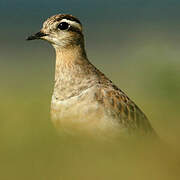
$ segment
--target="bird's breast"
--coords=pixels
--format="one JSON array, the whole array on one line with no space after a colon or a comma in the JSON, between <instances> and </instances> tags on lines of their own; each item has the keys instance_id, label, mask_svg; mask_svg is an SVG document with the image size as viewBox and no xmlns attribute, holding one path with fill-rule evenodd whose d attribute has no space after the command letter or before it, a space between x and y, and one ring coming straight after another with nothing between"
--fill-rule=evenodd
<instances>
[{"instance_id":1,"label":"bird's breast","mask_svg":"<svg viewBox=\"0 0 180 180\"><path fill-rule=\"evenodd\" d=\"M54 124L58 129L62 130L71 134L84 134L96 136L102 136L109 134L109 136L113 136L117 131L119 132L118 122L114 121L114 120L109 118L105 112L104 108L99 102L95 100L94 96L95 92L93 88L90 88L79 95L78 95L62 101L56 99L55 95L52 96L51 109L51 117Z\"/></svg>"}]
</instances>

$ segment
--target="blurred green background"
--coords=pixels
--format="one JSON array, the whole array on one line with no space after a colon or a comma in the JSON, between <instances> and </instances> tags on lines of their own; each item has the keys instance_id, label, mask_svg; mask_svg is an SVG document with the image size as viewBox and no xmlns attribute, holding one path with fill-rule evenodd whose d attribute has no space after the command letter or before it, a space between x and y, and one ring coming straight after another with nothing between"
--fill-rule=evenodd
<instances>
[{"instance_id":1,"label":"blurred green background","mask_svg":"<svg viewBox=\"0 0 180 180\"><path fill-rule=\"evenodd\" d=\"M180 0L116 0L112 1L78 0L61 1L55 0L50 1L44 0L32 1L16 0L0 0L0 50L1 54L0 59L0 158L0 180L59 180L134 179L153 180L180 179L180 146L179 142L180 134L180 63L179 59L180 55ZM168 147L163 145L158 146L147 142L143 145L136 142L122 142L118 144L102 144L80 140L70 137L63 137L59 136L50 121L49 113L54 74L55 54L53 48L47 43L42 41L26 42L24 38L33 33L39 31L43 21L50 16L59 13L70 13L80 18L83 24L88 54L89 59L135 101L149 118L152 125L162 140L169 144Z\"/></svg>"}]
</instances>

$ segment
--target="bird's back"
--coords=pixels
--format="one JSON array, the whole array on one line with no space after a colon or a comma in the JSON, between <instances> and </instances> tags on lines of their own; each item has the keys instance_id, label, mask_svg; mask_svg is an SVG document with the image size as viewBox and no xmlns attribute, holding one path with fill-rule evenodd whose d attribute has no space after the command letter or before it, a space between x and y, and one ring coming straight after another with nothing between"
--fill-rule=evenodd
<instances>
[{"instance_id":1,"label":"bird's back","mask_svg":"<svg viewBox=\"0 0 180 180\"><path fill-rule=\"evenodd\" d=\"M117 120L121 126L128 130L129 135L130 134L138 134L142 135L149 134L155 135L156 134L151 125L148 119L144 113L141 110L124 92L115 85L101 72L97 69L96 68L97 74L98 72L100 78L98 92L97 90L96 97L97 101L103 105L109 117L113 118Z\"/></svg>"}]
</instances>

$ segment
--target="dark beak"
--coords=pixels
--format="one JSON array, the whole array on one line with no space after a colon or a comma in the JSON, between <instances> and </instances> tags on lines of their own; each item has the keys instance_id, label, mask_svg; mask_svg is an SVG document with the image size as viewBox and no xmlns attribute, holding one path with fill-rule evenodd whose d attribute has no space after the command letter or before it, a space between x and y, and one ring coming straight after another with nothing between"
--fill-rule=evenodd
<instances>
[{"instance_id":1,"label":"dark beak","mask_svg":"<svg viewBox=\"0 0 180 180\"><path fill-rule=\"evenodd\" d=\"M44 36L46 36L48 35L44 33L40 31L40 32L37 33L28 37L28 38L25 39L27 40L32 40L39 39Z\"/></svg>"}]
</instances>

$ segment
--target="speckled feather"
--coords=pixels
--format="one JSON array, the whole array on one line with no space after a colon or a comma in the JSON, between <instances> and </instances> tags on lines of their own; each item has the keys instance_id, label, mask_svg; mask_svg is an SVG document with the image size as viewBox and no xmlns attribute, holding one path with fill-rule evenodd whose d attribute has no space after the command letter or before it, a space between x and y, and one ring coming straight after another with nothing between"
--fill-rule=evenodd
<instances>
[{"instance_id":1,"label":"speckled feather","mask_svg":"<svg viewBox=\"0 0 180 180\"><path fill-rule=\"evenodd\" d=\"M49 18L44 22L41 32L48 34L48 35L41 38L50 42L54 46L56 53L55 83L51 106L51 113L52 119L55 125L71 133L79 131L85 133L97 136L105 137L107 136L114 137L123 136L123 134L132 134L130 135L138 134L142 135L149 134L156 135L147 118L144 114L130 98L114 84L88 60L84 46L84 39L82 31L82 25L78 19L71 15L59 15L56 15ZM61 31L56 27L59 23L66 20L70 24L69 29L65 31Z\"/></svg>"}]
</instances>

